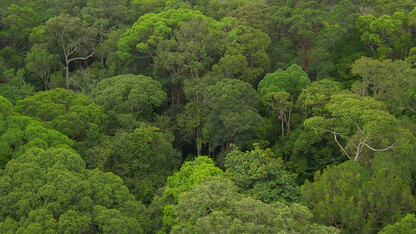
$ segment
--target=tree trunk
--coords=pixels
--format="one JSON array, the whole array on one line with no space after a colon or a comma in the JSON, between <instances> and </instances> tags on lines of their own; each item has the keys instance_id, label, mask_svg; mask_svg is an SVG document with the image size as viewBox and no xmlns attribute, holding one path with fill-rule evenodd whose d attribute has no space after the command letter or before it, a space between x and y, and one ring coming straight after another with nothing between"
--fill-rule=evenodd
<instances>
[{"instance_id":1,"label":"tree trunk","mask_svg":"<svg viewBox=\"0 0 416 234\"><path fill-rule=\"evenodd\" d=\"M305 38L305 45L302 57L302 67L306 74L307 72L308 74L308 61L309 63L308 57L308 53L311 48L311 42L309 38Z\"/></svg>"},{"instance_id":2,"label":"tree trunk","mask_svg":"<svg viewBox=\"0 0 416 234\"><path fill-rule=\"evenodd\" d=\"M65 67L65 71L66 85L66 89L69 90L69 63L68 58L65 58L66 65Z\"/></svg>"},{"instance_id":3,"label":"tree trunk","mask_svg":"<svg viewBox=\"0 0 416 234\"><path fill-rule=\"evenodd\" d=\"M176 99L177 103L175 104L180 105L180 95L181 97L180 93L180 89L178 89L177 92L177 101Z\"/></svg>"},{"instance_id":4,"label":"tree trunk","mask_svg":"<svg viewBox=\"0 0 416 234\"><path fill-rule=\"evenodd\" d=\"M104 66L104 62L103 47L103 39L104 41L103 35L104 34L100 33L100 62L102 66Z\"/></svg>"},{"instance_id":5,"label":"tree trunk","mask_svg":"<svg viewBox=\"0 0 416 234\"><path fill-rule=\"evenodd\" d=\"M197 130L197 137L196 141L197 149L197 156L200 156L201 155L202 147L202 140L200 127L197 127L196 132Z\"/></svg>"},{"instance_id":6,"label":"tree trunk","mask_svg":"<svg viewBox=\"0 0 416 234\"><path fill-rule=\"evenodd\" d=\"M48 82L49 81L45 80L44 80L43 84L44 82L44 88L46 92L48 89Z\"/></svg>"},{"instance_id":7,"label":"tree trunk","mask_svg":"<svg viewBox=\"0 0 416 234\"><path fill-rule=\"evenodd\" d=\"M279 117L281 121L281 131L283 137L284 135L284 121L282 112L280 109L280 117Z\"/></svg>"}]
</instances>

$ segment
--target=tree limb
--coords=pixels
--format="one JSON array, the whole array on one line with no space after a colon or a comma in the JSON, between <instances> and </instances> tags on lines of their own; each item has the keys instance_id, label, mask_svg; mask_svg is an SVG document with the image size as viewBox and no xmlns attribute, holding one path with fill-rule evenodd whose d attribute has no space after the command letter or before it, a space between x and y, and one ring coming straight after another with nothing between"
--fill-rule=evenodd
<instances>
[{"instance_id":1,"label":"tree limb","mask_svg":"<svg viewBox=\"0 0 416 234\"><path fill-rule=\"evenodd\" d=\"M68 62L71 62L75 60L85 60L92 56L95 52L96 51L92 52L92 53L85 57L78 57L69 59Z\"/></svg>"},{"instance_id":2,"label":"tree limb","mask_svg":"<svg viewBox=\"0 0 416 234\"><path fill-rule=\"evenodd\" d=\"M351 157L349 155L341 145L338 141L337 136L338 135L334 132L331 132L333 135L336 142L341 149L344 153L349 159L350 161L351 159Z\"/></svg>"},{"instance_id":3,"label":"tree limb","mask_svg":"<svg viewBox=\"0 0 416 234\"><path fill-rule=\"evenodd\" d=\"M369 149L373 151L378 152L386 151L392 148L393 148L396 143L394 143L388 147L384 149L375 149L367 144L365 143L363 144L369 148Z\"/></svg>"}]
</instances>

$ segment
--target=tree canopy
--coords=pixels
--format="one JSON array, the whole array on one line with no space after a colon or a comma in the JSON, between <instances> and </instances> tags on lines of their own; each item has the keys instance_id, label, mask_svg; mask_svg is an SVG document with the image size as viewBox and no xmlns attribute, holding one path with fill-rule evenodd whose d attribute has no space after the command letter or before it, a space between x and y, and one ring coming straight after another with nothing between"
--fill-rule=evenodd
<instances>
[{"instance_id":1,"label":"tree canopy","mask_svg":"<svg viewBox=\"0 0 416 234\"><path fill-rule=\"evenodd\" d=\"M373 233L414 232L416 175L416 0L182 0L1 0L0 5L0 233L322 233Z\"/></svg>"}]
</instances>

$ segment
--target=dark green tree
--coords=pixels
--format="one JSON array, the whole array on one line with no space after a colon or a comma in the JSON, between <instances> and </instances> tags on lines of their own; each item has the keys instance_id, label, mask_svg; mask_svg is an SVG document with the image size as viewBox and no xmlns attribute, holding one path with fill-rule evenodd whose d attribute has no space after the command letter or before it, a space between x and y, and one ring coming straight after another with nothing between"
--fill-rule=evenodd
<instances>
[{"instance_id":1,"label":"dark green tree","mask_svg":"<svg viewBox=\"0 0 416 234\"><path fill-rule=\"evenodd\" d=\"M261 124L262 120L256 108L259 101L259 96L249 83L234 79L224 79L209 87L204 91L205 100L203 102L211 108L210 114L208 115L206 125L205 125L209 135L209 147L211 152L215 151L217 147L220 147L222 152L226 152L229 150L231 143L235 143L237 146L244 147L248 147L252 136L252 126Z\"/></svg>"}]
</instances>

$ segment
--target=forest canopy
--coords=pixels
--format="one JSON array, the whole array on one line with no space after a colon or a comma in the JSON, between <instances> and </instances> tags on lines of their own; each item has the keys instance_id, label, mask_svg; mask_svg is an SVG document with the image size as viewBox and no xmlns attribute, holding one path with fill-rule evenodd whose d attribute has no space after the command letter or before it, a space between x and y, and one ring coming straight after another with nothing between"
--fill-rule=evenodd
<instances>
[{"instance_id":1,"label":"forest canopy","mask_svg":"<svg viewBox=\"0 0 416 234\"><path fill-rule=\"evenodd\" d=\"M76 1L54 0L1 0L0 5L0 233L312 233L413 233L416 228L416 0L186 0L90 0Z\"/></svg>"}]
</instances>

